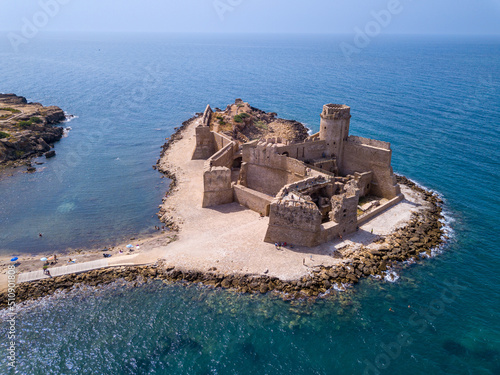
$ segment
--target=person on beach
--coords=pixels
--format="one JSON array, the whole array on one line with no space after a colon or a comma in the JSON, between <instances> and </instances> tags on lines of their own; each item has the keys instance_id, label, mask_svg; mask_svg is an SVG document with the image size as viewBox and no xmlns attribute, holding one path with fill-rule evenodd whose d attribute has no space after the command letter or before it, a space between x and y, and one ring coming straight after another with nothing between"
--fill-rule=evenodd
<instances>
[{"instance_id":1,"label":"person on beach","mask_svg":"<svg viewBox=\"0 0 500 375\"><path fill-rule=\"evenodd\" d=\"M57 256L55 253L53 257L54 257L54 262L57 263Z\"/></svg>"}]
</instances>

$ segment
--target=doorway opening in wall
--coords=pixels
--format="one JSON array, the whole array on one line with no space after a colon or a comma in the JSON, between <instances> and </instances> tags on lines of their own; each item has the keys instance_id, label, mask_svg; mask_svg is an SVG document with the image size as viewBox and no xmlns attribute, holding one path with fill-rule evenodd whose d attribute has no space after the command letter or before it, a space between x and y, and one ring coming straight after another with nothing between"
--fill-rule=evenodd
<instances>
[{"instance_id":1,"label":"doorway opening in wall","mask_svg":"<svg viewBox=\"0 0 500 375\"><path fill-rule=\"evenodd\" d=\"M239 169L241 168L242 161L242 157L238 157L234 159L233 162L232 168Z\"/></svg>"}]
</instances>

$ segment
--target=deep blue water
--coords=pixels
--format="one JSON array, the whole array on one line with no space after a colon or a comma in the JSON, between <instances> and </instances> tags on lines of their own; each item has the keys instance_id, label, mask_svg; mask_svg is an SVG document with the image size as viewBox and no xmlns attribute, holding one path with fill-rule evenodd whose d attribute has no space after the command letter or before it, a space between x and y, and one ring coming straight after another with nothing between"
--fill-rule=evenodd
<instances>
[{"instance_id":1,"label":"deep blue water","mask_svg":"<svg viewBox=\"0 0 500 375\"><path fill-rule=\"evenodd\" d=\"M440 256L398 271L401 277L395 284L368 279L348 293L333 294L317 304L283 302L270 296L241 296L205 288L153 283L136 289L118 286L47 299L43 304L21 310L17 318L19 373L288 374L351 374L380 372L390 374L500 374L500 312L498 235L499 187L500 63L500 41L495 39L423 38L379 38L347 62L338 45L350 37L142 35L138 36L91 36L39 37L15 54L4 40L0 46L0 91L17 93L44 104L57 105L75 116L68 136L56 145L57 158L46 161L41 171L32 175L20 174L0 181L0 249L10 254L102 245L147 232L158 222L154 215L169 182L152 169L165 138L182 122L207 105L223 107L238 98L283 117L297 119L317 131L322 104L331 102L351 105L351 133L392 142L394 169L444 196L455 236ZM403 347L398 351L398 334L404 332ZM5 337L7 324L0 327L0 337ZM5 339L0 339L0 350L5 351ZM0 366L6 366L5 356L0 355ZM451 295L447 284L457 285Z\"/></svg>"}]
</instances>

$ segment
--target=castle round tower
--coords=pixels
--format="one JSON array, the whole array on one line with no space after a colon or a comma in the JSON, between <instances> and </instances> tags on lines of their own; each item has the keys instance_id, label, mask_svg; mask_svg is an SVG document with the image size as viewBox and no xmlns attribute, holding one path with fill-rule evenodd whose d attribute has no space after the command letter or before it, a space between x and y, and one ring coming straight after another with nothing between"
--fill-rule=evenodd
<instances>
[{"instance_id":1,"label":"castle round tower","mask_svg":"<svg viewBox=\"0 0 500 375\"><path fill-rule=\"evenodd\" d=\"M349 134L349 128L351 115L350 114L350 107L346 105L336 104L327 104L323 106L323 110L321 114L320 129L319 137L326 142L326 156L337 157L337 165L340 166L343 152L343 143L346 141Z\"/></svg>"}]
</instances>

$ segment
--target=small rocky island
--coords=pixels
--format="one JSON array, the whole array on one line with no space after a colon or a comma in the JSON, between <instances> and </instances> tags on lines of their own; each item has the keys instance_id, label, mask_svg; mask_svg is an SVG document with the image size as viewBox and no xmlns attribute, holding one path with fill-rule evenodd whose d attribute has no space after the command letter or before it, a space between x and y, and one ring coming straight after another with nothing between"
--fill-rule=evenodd
<instances>
[{"instance_id":1,"label":"small rocky island","mask_svg":"<svg viewBox=\"0 0 500 375\"><path fill-rule=\"evenodd\" d=\"M44 155L48 158L55 156L55 151L51 149L54 142L58 141L63 137L64 129L55 125L63 122L66 118L63 110L56 106L48 106L46 107L39 103L28 102L26 98L12 94L0 94L0 167L21 165L26 163L30 167L30 159L34 157ZM29 168L29 170L34 170L34 168Z\"/></svg>"},{"instance_id":2,"label":"small rocky island","mask_svg":"<svg viewBox=\"0 0 500 375\"><path fill-rule=\"evenodd\" d=\"M161 156L154 168L173 181L159 208L158 216L168 229L152 238L134 242L136 250L125 244L106 250L112 257L94 267L90 261L102 259L102 252L79 253L79 259L85 256L85 264L51 268L52 278L33 268L39 266L38 255L21 262L28 272L21 271L16 292L19 301L41 297L59 290L72 289L84 284L93 286L110 283L118 279L140 283L155 280L199 283L245 293L277 293L285 299L314 298L345 288L369 276L395 281L394 272L401 264L431 256L446 239L440 197L404 177L393 174L391 163L392 150L387 142L350 135L350 109L347 105L325 104L320 115L320 132L309 135L306 127L299 122L277 118L275 113L261 111L238 99L224 110L209 107L181 125L163 146ZM0 297L0 308L6 306L7 296L4 292ZM10 263L6 258L2 266Z\"/></svg>"}]
</instances>

